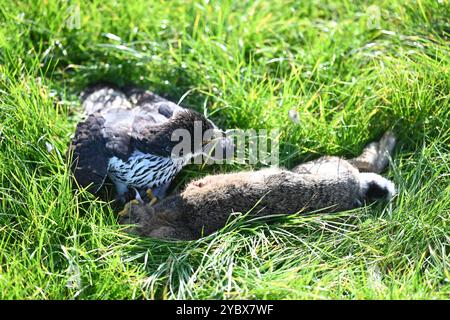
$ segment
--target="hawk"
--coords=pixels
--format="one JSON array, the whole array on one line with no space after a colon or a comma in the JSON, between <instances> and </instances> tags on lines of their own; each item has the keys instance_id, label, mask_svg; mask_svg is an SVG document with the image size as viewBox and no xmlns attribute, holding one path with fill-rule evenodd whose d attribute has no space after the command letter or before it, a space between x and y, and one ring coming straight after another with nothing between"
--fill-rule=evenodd
<instances>
[{"instance_id":1,"label":"hawk","mask_svg":"<svg viewBox=\"0 0 450 320\"><path fill-rule=\"evenodd\" d=\"M193 157L211 150L211 141L215 141L215 152L223 152L233 144L230 140L222 136L222 132L211 121L201 114L192 110L183 108L151 92L135 87L120 89L110 85L95 85L85 90L82 95L82 102L86 116L84 120L78 123L74 136L71 141L69 150L72 154L72 163L71 168L78 185L87 189L94 194L98 192L108 178L114 183L118 198L123 202L128 191L134 189L136 193L136 198L141 200L146 194L154 200L164 197L171 182L177 174ZM172 140L172 135L176 129L184 129L194 138L195 125L201 125L202 139L200 145L192 144L190 151L177 157L172 156L173 148L180 142ZM203 134L208 128L217 133L208 139L203 138Z\"/></svg>"}]
</instances>

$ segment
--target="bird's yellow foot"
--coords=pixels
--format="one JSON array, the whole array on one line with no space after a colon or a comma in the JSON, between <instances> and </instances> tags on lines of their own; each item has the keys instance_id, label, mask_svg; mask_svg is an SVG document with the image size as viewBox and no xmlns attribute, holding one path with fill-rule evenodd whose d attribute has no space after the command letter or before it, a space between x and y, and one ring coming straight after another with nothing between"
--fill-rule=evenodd
<instances>
[{"instance_id":1,"label":"bird's yellow foot","mask_svg":"<svg viewBox=\"0 0 450 320\"><path fill-rule=\"evenodd\" d=\"M139 205L140 203L140 201L136 199L135 199L125 204L125 205L124 209L117 214L121 217L127 216L126 215L129 213L131 205Z\"/></svg>"},{"instance_id":2,"label":"bird's yellow foot","mask_svg":"<svg viewBox=\"0 0 450 320\"><path fill-rule=\"evenodd\" d=\"M153 206L158 200L158 199L153 193L151 189L147 189L146 192L146 193L150 201L149 204L149 206Z\"/></svg>"}]
</instances>

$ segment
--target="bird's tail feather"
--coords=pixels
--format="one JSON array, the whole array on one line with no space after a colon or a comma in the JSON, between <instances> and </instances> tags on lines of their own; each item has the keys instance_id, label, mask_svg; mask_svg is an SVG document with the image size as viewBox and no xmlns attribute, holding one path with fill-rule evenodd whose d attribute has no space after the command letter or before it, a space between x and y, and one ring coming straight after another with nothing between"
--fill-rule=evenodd
<instances>
[{"instance_id":1,"label":"bird's tail feather","mask_svg":"<svg viewBox=\"0 0 450 320\"><path fill-rule=\"evenodd\" d=\"M101 83L96 83L85 88L81 94L81 99L85 114L87 115L99 112L103 112L111 108L121 108L128 109L132 108L132 105L125 94L116 86L112 84L105 82L99 82Z\"/></svg>"}]
</instances>

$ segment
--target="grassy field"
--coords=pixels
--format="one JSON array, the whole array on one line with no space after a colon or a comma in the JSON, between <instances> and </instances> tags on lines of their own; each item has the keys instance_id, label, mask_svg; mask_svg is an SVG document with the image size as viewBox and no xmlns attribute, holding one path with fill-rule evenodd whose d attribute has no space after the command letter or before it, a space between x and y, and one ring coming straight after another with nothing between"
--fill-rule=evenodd
<instances>
[{"instance_id":1,"label":"grassy field","mask_svg":"<svg viewBox=\"0 0 450 320\"><path fill-rule=\"evenodd\" d=\"M179 298L324 299L446 299L450 298L449 242L450 232L450 4L447 0L387 1L197 1L88 1L1 1L0 10L0 299L175 299ZM393 129L400 138L392 166L385 175L395 181L399 192L393 202L342 213L287 217L265 221L238 221L215 234L195 242L165 242L137 238L124 233L111 206L83 192L73 192L65 153L80 113L79 92L89 83L101 80L122 84L135 83L208 114L221 128L281 128L280 164L287 167L326 154L350 156L358 154L368 141L379 138L386 129ZM191 165L177 179L177 188L197 175L234 170L249 166L212 166L203 168ZM298 111L299 123L289 120L288 112Z\"/></svg>"}]
</instances>

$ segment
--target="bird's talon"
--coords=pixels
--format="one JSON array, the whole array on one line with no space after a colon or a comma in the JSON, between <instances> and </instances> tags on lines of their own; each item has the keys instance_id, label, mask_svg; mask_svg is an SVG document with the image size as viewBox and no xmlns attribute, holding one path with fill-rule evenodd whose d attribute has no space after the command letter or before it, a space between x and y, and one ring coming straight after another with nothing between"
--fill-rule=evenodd
<instances>
[{"instance_id":1,"label":"bird's talon","mask_svg":"<svg viewBox=\"0 0 450 320\"><path fill-rule=\"evenodd\" d=\"M135 199L131 200L134 201L136 201L132 203L137 204L144 204L144 202L140 195L139 191L135 188L133 186L133 188L135 192Z\"/></svg>"},{"instance_id":2,"label":"bird's talon","mask_svg":"<svg viewBox=\"0 0 450 320\"><path fill-rule=\"evenodd\" d=\"M149 204L149 206L153 206L158 200L158 198L154 195L152 190L147 188L146 193L150 201Z\"/></svg>"},{"instance_id":3,"label":"bird's talon","mask_svg":"<svg viewBox=\"0 0 450 320\"><path fill-rule=\"evenodd\" d=\"M153 199L155 197L152 190L151 189L147 189L146 192L146 193L149 198L149 199Z\"/></svg>"},{"instance_id":4,"label":"bird's talon","mask_svg":"<svg viewBox=\"0 0 450 320\"><path fill-rule=\"evenodd\" d=\"M149 205L150 206L152 206L159 200L155 197L154 197L150 200Z\"/></svg>"},{"instance_id":5,"label":"bird's talon","mask_svg":"<svg viewBox=\"0 0 450 320\"><path fill-rule=\"evenodd\" d=\"M119 217L122 217L127 216L130 211L130 207L133 205L139 205L140 203L140 201L136 199L133 199L124 206L123 210L122 210L118 213Z\"/></svg>"},{"instance_id":6,"label":"bird's talon","mask_svg":"<svg viewBox=\"0 0 450 320\"><path fill-rule=\"evenodd\" d=\"M126 205L123 210L122 210L118 213L119 217L124 217L128 214L129 210L127 209L129 209L127 205Z\"/></svg>"}]
</instances>

